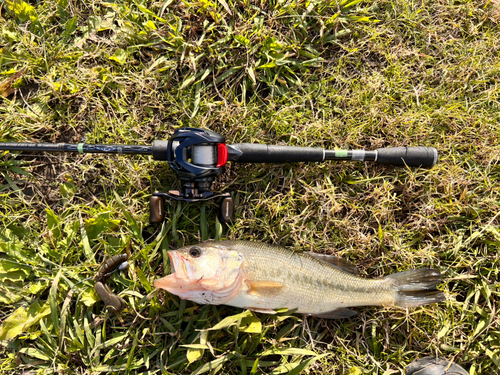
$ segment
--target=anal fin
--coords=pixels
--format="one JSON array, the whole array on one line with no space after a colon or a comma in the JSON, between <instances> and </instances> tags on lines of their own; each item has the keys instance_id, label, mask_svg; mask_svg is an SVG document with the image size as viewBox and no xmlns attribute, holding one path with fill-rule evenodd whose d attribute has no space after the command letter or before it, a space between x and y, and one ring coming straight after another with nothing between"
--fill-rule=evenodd
<instances>
[{"instance_id":1,"label":"anal fin","mask_svg":"<svg viewBox=\"0 0 500 375\"><path fill-rule=\"evenodd\" d=\"M339 319L348 318L353 316L357 314L357 312L353 310L346 308L339 308L334 310L318 314L309 314L313 316L326 319Z\"/></svg>"},{"instance_id":2,"label":"anal fin","mask_svg":"<svg viewBox=\"0 0 500 375\"><path fill-rule=\"evenodd\" d=\"M334 255L330 255L311 252L307 252L307 254L318 260L325 262L337 269L342 271L348 273L356 275L360 275L359 270L352 264L346 260L340 257Z\"/></svg>"}]
</instances>

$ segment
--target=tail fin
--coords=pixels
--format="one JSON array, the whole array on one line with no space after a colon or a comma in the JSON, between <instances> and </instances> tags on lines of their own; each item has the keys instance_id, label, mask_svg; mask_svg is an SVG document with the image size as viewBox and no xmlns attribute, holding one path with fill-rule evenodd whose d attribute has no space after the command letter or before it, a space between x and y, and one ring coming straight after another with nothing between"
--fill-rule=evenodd
<instances>
[{"instance_id":1,"label":"tail fin","mask_svg":"<svg viewBox=\"0 0 500 375\"><path fill-rule=\"evenodd\" d=\"M407 308L420 306L439 302L445 300L443 292L436 290L436 286L441 282L441 275L440 271L434 269L424 268L399 273L392 275L386 277L393 282L396 289L396 294L395 305L401 307Z\"/></svg>"}]
</instances>

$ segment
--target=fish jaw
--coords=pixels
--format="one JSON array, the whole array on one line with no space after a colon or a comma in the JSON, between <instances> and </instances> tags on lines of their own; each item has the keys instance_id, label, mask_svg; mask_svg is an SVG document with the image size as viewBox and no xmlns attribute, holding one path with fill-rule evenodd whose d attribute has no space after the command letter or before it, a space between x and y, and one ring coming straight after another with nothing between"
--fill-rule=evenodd
<instances>
[{"instance_id":1,"label":"fish jaw","mask_svg":"<svg viewBox=\"0 0 500 375\"><path fill-rule=\"evenodd\" d=\"M205 290L195 283L191 282L184 282L183 280L176 277L174 273L165 277L155 280L153 285L157 288L160 288L166 290L171 293L177 295L182 299L186 299L191 300L201 293Z\"/></svg>"},{"instance_id":2,"label":"fish jaw","mask_svg":"<svg viewBox=\"0 0 500 375\"><path fill-rule=\"evenodd\" d=\"M179 296L183 299L190 299L189 297L194 291L194 293L202 291L203 286L195 281L188 278L188 271L193 268L188 264L186 266L186 260L181 255L174 251L169 251L168 255L170 259L171 267L173 272L169 275L154 281L153 285L157 288L164 289L171 293Z\"/></svg>"},{"instance_id":3,"label":"fish jaw","mask_svg":"<svg viewBox=\"0 0 500 375\"><path fill-rule=\"evenodd\" d=\"M193 264L179 252L175 251L169 251L168 255L170 259L173 273L160 279L155 280L153 285L157 288L165 289L169 292L187 300L202 304L226 304L240 293L241 288L244 283L245 273L239 272L234 280L228 284L224 284L224 280L212 275L206 278L204 276L192 278L196 271L196 265Z\"/></svg>"}]
</instances>

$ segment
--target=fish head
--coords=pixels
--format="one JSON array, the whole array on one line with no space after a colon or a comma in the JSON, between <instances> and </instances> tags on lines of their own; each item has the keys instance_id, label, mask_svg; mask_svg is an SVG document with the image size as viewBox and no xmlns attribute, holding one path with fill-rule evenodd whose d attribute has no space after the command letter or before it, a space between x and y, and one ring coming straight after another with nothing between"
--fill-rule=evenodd
<instances>
[{"instance_id":1,"label":"fish head","mask_svg":"<svg viewBox=\"0 0 500 375\"><path fill-rule=\"evenodd\" d=\"M154 287L164 289L173 294L177 295L182 299L187 299L200 303L220 304L228 301L238 294L243 282L245 273L243 265L244 261L243 257L240 253L225 246L209 243L187 246L177 250L168 251L172 270L172 274L154 281Z\"/></svg>"}]
</instances>

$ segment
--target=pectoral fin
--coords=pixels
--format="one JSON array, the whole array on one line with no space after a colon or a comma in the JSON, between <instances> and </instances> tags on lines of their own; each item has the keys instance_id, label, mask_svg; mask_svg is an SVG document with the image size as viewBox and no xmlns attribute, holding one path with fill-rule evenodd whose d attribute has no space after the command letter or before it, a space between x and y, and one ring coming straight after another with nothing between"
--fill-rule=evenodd
<instances>
[{"instance_id":1,"label":"pectoral fin","mask_svg":"<svg viewBox=\"0 0 500 375\"><path fill-rule=\"evenodd\" d=\"M334 310L319 314L310 314L313 316L326 319L337 319L348 318L353 316L357 314L357 312L353 310L346 308L339 308Z\"/></svg>"},{"instance_id":2,"label":"pectoral fin","mask_svg":"<svg viewBox=\"0 0 500 375\"><path fill-rule=\"evenodd\" d=\"M307 254L318 260L322 261L327 263L333 267L344 272L356 275L360 274L359 270L352 264L346 260L340 257L332 255L321 254L312 252L308 252Z\"/></svg>"},{"instance_id":3,"label":"pectoral fin","mask_svg":"<svg viewBox=\"0 0 500 375\"><path fill-rule=\"evenodd\" d=\"M262 297L273 297L277 295L282 292L285 287L285 285L279 282L263 280L256 280L252 281L247 281L249 288L248 293Z\"/></svg>"}]
</instances>

